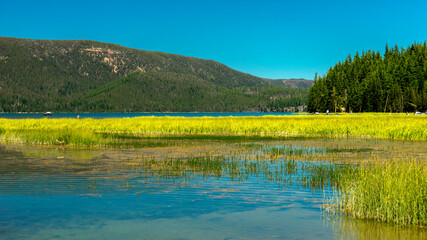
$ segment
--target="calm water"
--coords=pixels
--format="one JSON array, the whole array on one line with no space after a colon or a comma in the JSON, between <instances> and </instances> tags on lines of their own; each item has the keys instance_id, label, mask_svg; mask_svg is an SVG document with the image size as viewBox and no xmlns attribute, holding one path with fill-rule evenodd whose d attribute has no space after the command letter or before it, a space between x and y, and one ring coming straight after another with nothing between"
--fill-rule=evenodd
<instances>
[{"instance_id":1,"label":"calm water","mask_svg":"<svg viewBox=\"0 0 427 240\"><path fill-rule=\"evenodd\" d=\"M323 139L301 140L295 140L269 142L167 141L166 147L137 149L99 149L46 147L23 145L0 145L0 239L425 239L427 233L422 229L398 227L366 221L359 221L340 216L330 216L324 212L323 206L334 193L327 185L322 189L303 188L298 181L301 172L283 168L282 163L292 159L297 165L306 163L323 164L329 159L338 162L361 161L374 157L381 158L414 156L426 160L427 150L424 142L398 142L367 140L327 140ZM269 173L278 171L284 178L272 179ZM239 168L251 165L258 170L251 172ZM189 165L189 159L195 160ZM227 164L214 165L221 162Z\"/></svg>"},{"instance_id":2,"label":"calm water","mask_svg":"<svg viewBox=\"0 0 427 240\"><path fill-rule=\"evenodd\" d=\"M163 116L178 117L223 117L232 116L236 117L243 116L266 116L270 115L277 116L289 115L293 115L295 113L274 113L252 112L238 112L236 113L54 113L50 116L44 116L43 113L0 113L0 118L12 118L16 119L29 118L77 118L78 115L80 119L81 118L94 118L98 119L107 118L128 118L148 116L155 116L159 117Z\"/></svg>"}]
</instances>

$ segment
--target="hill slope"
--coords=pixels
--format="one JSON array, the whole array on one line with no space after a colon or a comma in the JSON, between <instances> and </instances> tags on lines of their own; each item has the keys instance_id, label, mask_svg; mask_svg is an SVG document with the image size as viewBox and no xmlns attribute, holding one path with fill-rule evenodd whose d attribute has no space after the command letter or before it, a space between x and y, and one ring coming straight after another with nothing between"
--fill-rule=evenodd
<instances>
[{"instance_id":1,"label":"hill slope","mask_svg":"<svg viewBox=\"0 0 427 240\"><path fill-rule=\"evenodd\" d=\"M297 88L310 88L314 83L314 81L313 80L301 79L297 79L293 78L291 79L277 79L272 81L274 81L280 86L290 87Z\"/></svg>"},{"instance_id":2,"label":"hill slope","mask_svg":"<svg viewBox=\"0 0 427 240\"><path fill-rule=\"evenodd\" d=\"M242 111L246 110L283 111L286 107L305 105L308 89L292 89L268 79L260 78L234 70L220 63L214 61L158 52L153 52L128 48L113 44L82 40L60 41L56 40L34 40L0 37L0 111L9 112L60 111L64 112L85 111L108 112L175 111Z\"/></svg>"}]
</instances>

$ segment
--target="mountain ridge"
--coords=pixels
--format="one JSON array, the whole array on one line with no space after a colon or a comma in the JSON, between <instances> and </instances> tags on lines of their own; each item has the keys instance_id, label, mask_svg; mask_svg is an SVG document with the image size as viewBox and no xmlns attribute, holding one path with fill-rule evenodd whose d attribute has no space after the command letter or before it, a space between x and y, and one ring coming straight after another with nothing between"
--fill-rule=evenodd
<instances>
[{"instance_id":1,"label":"mountain ridge","mask_svg":"<svg viewBox=\"0 0 427 240\"><path fill-rule=\"evenodd\" d=\"M288 79L274 79L274 81L278 81L282 82L285 87L302 88L309 88L315 83L313 82L315 81L302 78L292 78Z\"/></svg>"},{"instance_id":2,"label":"mountain ridge","mask_svg":"<svg viewBox=\"0 0 427 240\"><path fill-rule=\"evenodd\" d=\"M282 84L235 70L217 61L166 53L129 48L120 45L87 40L41 40L0 37L0 111L5 112L32 111L42 111L49 110L69 112L79 111L235 111L257 108L261 111L282 111L286 108L305 105L306 98L308 91L301 89L291 89Z\"/></svg>"}]
</instances>

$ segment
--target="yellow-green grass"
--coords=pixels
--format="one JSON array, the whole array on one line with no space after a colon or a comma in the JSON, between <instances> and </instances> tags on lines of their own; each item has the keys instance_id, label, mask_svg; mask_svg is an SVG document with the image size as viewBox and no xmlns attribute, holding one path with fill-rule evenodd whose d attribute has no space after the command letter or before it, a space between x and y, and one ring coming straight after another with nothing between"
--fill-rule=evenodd
<instances>
[{"instance_id":1,"label":"yellow-green grass","mask_svg":"<svg viewBox=\"0 0 427 240\"><path fill-rule=\"evenodd\" d=\"M403 225L416 225L427 226L427 166L425 161L417 160L393 160L385 162L373 162L368 165L362 165L350 171L347 169L339 173L338 187L339 191L338 197L335 203L339 210L344 212L357 218L367 219L371 219Z\"/></svg>"},{"instance_id":2,"label":"yellow-green grass","mask_svg":"<svg viewBox=\"0 0 427 240\"><path fill-rule=\"evenodd\" d=\"M328 115L316 116L310 115L288 116L244 117L200 117L196 118L174 117L146 117L119 119L21 119L17 120L7 119L0 119L0 138L7 141L30 142L44 144L93 145L107 145L112 143L112 134L117 136L129 134L141 137L192 137L196 136L205 137L214 136L226 138L239 136L264 138L294 136L317 136L338 138L347 137L361 137L391 139L427 140L427 116L419 116L399 114L368 114L352 115ZM103 133L102 137L99 133Z\"/></svg>"}]
</instances>

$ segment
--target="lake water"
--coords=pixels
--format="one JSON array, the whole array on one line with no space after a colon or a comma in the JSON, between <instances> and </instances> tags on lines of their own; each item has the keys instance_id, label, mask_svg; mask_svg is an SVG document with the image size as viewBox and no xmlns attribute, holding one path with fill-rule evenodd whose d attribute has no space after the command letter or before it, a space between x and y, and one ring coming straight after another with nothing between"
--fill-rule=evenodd
<instances>
[{"instance_id":1,"label":"lake water","mask_svg":"<svg viewBox=\"0 0 427 240\"><path fill-rule=\"evenodd\" d=\"M397 227L387 224L356 220L343 216L327 214L324 207L334 193L328 185L315 188L302 186L298 165L304 164L325 164L363 161L370 159L414 157L427 160L427 150L424 142L385 141L358 139L288 139L290 140L249 142L241 141L199 141L167 140L162 147L134 149L118 149L112 148L100 149L0 144L0 239L427 239L426 229Z\"/></svg>"},{"instance_id":2,"label":"lake water","mask_svg":"<svg viewBox=\"0 0 427 240\"><path fill-rule=\"evenodd\" d=\"M267 116L271 115L276 116L292 115L296 113L279 113L273 112L269 113L261 112L248 112L226 113L217 113L211 112L213 113L54 113L50 116L44 116L43 113L0 113L0 118L11 118L15 119L32 118L77 118L78 115L80 119L81 118L93 118L97 119L110 118L128 118L148 116L152 116L161 117L165 116L174 117L227 117L231 116L235 117L252 116Z\"/></svg>"}]
</instances>

